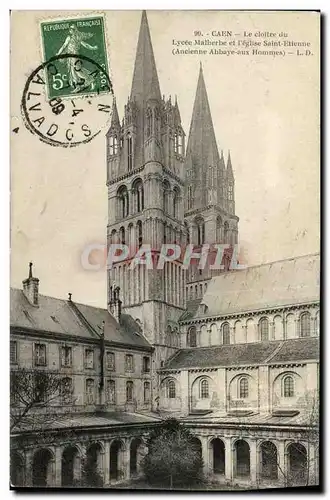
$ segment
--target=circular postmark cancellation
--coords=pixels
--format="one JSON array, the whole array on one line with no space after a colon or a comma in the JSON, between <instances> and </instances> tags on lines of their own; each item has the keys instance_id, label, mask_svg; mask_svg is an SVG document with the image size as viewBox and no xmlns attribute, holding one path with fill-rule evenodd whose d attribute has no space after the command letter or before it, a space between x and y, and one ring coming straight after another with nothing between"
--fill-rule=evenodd
<instances>
[{"instance_id":1,"label":"circular postmark cancellation","mask_svg":"<svg viewBox=\"0 0 330 500\"><path fill-rule=\"evenodd\" d=\"M37 135L41 141L54 146L71 147L89 142L102 131L109 124L112 112L113 90L111 81L104 67L92 59L84 55L64 54L55 56L38 66L31 74L27 80L22 97L21 108L25 124L32 134ZM50 80L55 88L57 83L61 88L63 95L49 98L47 90ZM65 67L68 77L64 80L60 75L59 66Z\"/></svg>"}]
</instances>

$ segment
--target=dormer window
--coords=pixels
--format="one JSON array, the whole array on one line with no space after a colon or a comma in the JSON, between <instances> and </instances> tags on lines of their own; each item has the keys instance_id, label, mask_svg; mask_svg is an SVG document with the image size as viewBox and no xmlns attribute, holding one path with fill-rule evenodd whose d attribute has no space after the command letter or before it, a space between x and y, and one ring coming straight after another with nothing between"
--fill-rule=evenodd
<instances>
[{"instance_id":1,"label":"dormer window","mask_svg":"<svg viewBox=\"0 0 330 500\"><path fill-rule=\"evenodd\" d=\"M118 140L116 136L110 136L109 141L109 152L110 156L113 156L117 154L118 152Z\"/></svg>"}]
</instances>

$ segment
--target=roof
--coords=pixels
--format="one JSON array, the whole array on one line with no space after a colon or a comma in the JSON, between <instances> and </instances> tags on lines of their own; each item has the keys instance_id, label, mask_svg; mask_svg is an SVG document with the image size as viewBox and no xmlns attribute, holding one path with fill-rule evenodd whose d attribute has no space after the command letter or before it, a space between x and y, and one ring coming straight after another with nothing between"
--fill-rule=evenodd
<instances>
[{"instance_id":1,"label":"roof","mask_svg":"<svg viewBox=\"0 0 330 500\"><path fill-rule=\"evenodd\" d=\"M45 331L57 334L71 335L88 339L99 339L98 334L101 334L103 321L104 321L104 336L106 341L111 342L124 344L137 347L151 348L150 344L142 334L141 326L130 316L122 313L120 325L116 320L106 309L100 308L43 295L39 295L39 307L32 306L25 296L22 290L12 288L10 299L10 323L11 327Z\"/></svg>"},{"instance_id":2,"label":"roof","mask_svg":"<svg viewBox=\"0 0 330 500\"><path fill-rule=\"evenodd\" d=\"M312 254L246 268L229 271L213 278L210 282L201 303L207 305L207 311L205 316L225 315L233 313L252 311L288 305L319 301L320 289L320 254ZM198 311L198 317L203 315Z\"/></svg>"},{"instance_id":3,"label":"roof","mask_svg":"<svg viewBox=\"0 0 330 500\"><path fill-rule=\"evenodd\" d=\"M268 364L311 360L315 360L319 358L319 339L314 337L299 339L293 339L282 341L259 342L253 343L226 345L200 348L182 349L165 363L164 369L200 368L245 365L257 365L265 363L270 363Z\"/></svg>"}]
</instances>

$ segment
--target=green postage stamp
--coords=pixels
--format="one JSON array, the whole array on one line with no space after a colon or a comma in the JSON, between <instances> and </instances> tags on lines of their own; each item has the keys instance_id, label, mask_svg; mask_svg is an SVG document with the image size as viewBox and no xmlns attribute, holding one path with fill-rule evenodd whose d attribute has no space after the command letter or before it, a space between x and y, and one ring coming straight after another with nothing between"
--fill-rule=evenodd
<instances>
[{"instance_id":1,"label":"green postage stamp","mask_svg":"<svg viewBox=\"0 0 330 500\"><path fill-rule=\"evenodd\" d=\"M41 31L44 62L52 60L53 64L47 73L47 93L49 99L67 97L105 93L110 91L108 78L108 65L104 27L104 19L102 15L97 17L77 18L62 20L46 21L41 23ZM99 70L95 69L95 62Z\"/></svg>"}]
</instances>

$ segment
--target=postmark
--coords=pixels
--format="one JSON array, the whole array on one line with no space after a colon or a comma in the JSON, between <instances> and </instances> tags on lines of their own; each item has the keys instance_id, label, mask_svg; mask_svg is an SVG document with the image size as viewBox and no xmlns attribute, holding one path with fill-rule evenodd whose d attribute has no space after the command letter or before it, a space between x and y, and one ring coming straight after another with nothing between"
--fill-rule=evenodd
<instances>
[{"instance_id":1,"label":"postmark","mask_svg":"<svg viewBox=\"0 0 330 500\"><path fill-rule=\"evenodd\" d=\"M91 59L101 67L105 74L109 74L109 67L105 40L104 21L103 15L94 17L78 18L73 19L44 21L40 23L43 55L43 60L48 61L54 57L66 54L80 56L84 56ZM89 76L92 71L92 65L85 59L84 67L77 67L73 58L58 59L57 69L57 73L47 75L46 86L48 98L51 99L57 97L66 98L70 98L76 93L80 95L87 95L96 94L98 90L93 78ZM106 93L106 88L102 91Z\"/></svg>"},{"instance_id":2,"label":"postmark","mask_svg":"<svg viewBox=\"0 0 330 500\"><path fill-rule=\"evenodd\" d=\"M27 80L23 93L21 107L24 121L28 129L42 141L54 146L70 147L89 142L110 124L113 99L112 84L108 75L100 65L88 57L82 55L64 54L52 58L39 66L33 71ZM59 65L68 60L80 73L85 75L84 81L80 81L79 88L72 83L67 83L67 89L70 99L57 96L49 99L46 88L46 81L50 79L52 75L58 75ZM90 93L91 85L95 91Z\"/></svg>"}]
</instances>

